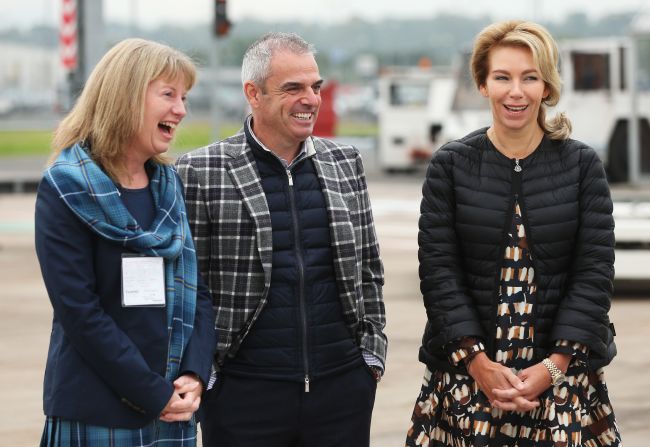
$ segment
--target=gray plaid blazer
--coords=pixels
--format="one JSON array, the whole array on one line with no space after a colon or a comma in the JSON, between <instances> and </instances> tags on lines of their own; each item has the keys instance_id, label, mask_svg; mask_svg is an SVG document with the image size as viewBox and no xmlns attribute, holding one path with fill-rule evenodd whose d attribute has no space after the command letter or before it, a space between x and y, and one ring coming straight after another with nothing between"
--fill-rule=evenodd
<instances>
[{"instance_id":1,"label":"gray plaid blazer","mask_svg":"<svg viewBox=\"0 0 650 447\"><path fill-rule=\"evenodd\" d=\"M234 136L183 155L177 161L177 170L185 186L187 214L195 242L200 270L213 296L218 337L217 365L222 365L226 356L234 356L243 340L266 303L271 280L272 258L272 230L270 214L253 154L242 131ZM315 153L312 157L327 204L336 278L345 321L360 348L373 354L385 365L387 340L383 331L385 324L385 311L382 294L384 278L360 153L354 147L340 145L328 140L312 137Z\"/></svg>"}]
</instances>

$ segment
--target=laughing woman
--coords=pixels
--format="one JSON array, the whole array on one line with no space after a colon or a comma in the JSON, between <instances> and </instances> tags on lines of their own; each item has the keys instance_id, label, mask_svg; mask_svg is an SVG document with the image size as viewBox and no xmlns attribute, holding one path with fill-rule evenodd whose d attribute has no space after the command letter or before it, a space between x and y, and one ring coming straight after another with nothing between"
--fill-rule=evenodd
<instances>
[{"instance_id":1,"label":"laughing woman","mask_svg":"<svg viewBox=\"0 0 650 447\"><path fill-rule=\"evenodd\" d=\"M476 38L471 63L473 77L481 94L489 100L493 124L443 146L431 160L424 185L419 224L419 270L427 320L419 359L426 364L425 380L416 403L406 442L407 446L491 447L620 446L620 438L602 370L614 357L613 327L608 319L612 290L614 247L612 204L603 166L593 150L581 142L568 138L571 129L568 119L562 114L546 120L546 108L557 104L560 93L557 46L545 28L530 22L508 21L488 26Z\"/></svg>"},{"instance_id":2,"label":"laughing woman","mask_svg":"<svg viewBox=\"0 0 650 447\"><path fill-rule=\"evenodd\" d=\"M139 39L126 39L109 50L91 74L75 107L59 126L53 140L54 153L38 189L35 220L36 251L53 311L53 322L44 383L45 426L41 446L190 446L196 443L196 426L193 414L199 406L201 392L208 379L215 339L210 295L198 277L195 252L186 217L182 186L176 173L164 157L178 125L186 115L185 97L195 80L195 67L187 56L167 46Z\"/></svg>"}]
</instances>

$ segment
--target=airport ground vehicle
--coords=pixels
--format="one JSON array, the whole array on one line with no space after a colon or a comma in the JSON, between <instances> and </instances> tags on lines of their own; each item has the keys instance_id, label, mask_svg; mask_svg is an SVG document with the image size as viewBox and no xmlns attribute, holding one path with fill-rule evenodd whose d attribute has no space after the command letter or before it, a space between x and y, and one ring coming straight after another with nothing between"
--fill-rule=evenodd
<instances>
[{"instance_id":1,"label":"airport ground vehicle","mask_svg":"<svg viewBox=\"0 0 650 447\"><path fill-rule=\"evenodd\" d=\"M437 112L443 114L449 109L456 83L450 69L440 69L429 67L388 67L383 69L378 80L378 94L377 113L379 129L378 140L378 160L383 170L391 172L408 170L429 159L437 141L436 136L432 134L432 116Z\"/></svg>"},{"instance_id":2,"label":"airport ground vehicle","mask_svg":"<svg viewBox=\"0 0 650 447\"><path fill-rule=\"evenodd\" d=\"M463 136L473 130L490 124L491 118L487 102L478 92L469 73L469 53L461 53L453 70L426 70L411 68L400 70L390 70L379 77L379 136L378 159L381 167L387 171L409 169L430 158L433 151L446 142ZM631 107L629 64L630 39L609 37L607 38L560 41L561 72L563 87L561 101L549 114L559 111L566 111L573 124L572 137L585 142L594 148L606 165L611 182L627 181L628 123ZM641 59L636 74L636 99L640 136L640 172L650 176L650 63Z\"/></svg>"},{"instance_id":3,"label":"airport ground vehicle","mask_svg":"<svg viewBox=\"0 0 650 447\"><path fill-rule=\"evenodd\" d=\"M572 137L583 141L593 147L606 165L610 181L619 182L627 180L628 123L631 107L629 66L628 62L630 43L628 38L605 38L601 39L586 39L563 42L560 48L562 64L567 67L561 71L563 80L563 95L555 110L567 112L573 124ZM640 163L641 173L650 174L650 79L643 75L643 69L636 72L636 95L640 135L641 157Z\"/></svg>"}]
</instances>

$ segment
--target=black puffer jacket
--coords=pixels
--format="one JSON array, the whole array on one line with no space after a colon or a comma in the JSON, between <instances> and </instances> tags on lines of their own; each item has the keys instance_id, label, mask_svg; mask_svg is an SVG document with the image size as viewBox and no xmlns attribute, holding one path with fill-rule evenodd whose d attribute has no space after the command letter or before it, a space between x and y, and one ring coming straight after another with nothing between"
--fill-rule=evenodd
<instances>
[{"instance_id":1,"label":"black puffer jacket","mask_svg":"<svg viewBox=\"0 0 650 447\"><path fill-rule=\"evenodd\" d=\"M538 290L535 308L535 361L541 361L557 339L585 343L590 349L590 367L597 368L609 363L616 353L608 313L611 303L614 255L614 226L610 194L602 164L592 149L575 140L554 141L544 137L539 147L527 158L519 161L521 173L514 172L515 163L496 150L482 129L443 146L432 158L424 184L418 235L421 286L428 319L420 352L420 360L434 370L461 371L452 367L444 350L446 343L465 336L478 336L487 342L488 355L493 359L498 280L508 230L511 223L515 198L520 203L528 242L531 251Z\"/></svg>"}]
</instances>

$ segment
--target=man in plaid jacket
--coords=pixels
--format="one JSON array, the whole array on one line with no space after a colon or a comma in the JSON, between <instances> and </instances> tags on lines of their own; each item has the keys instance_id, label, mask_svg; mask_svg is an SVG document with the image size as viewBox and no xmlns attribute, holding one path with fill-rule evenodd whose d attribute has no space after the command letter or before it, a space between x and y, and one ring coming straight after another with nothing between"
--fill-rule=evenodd
<instances>
[{"instance_id":1,"label":"man in plaid jacket","mask_svg":"<svg viewBox=\"0 0 650 447\"><path fill-rule=\"evenodd\" d=\"M219 340L213 380L202 405L203 446L367 446L376 385L384 371L387 342L384 332L385 312L382 295L383 272L361 157L354 147L311 136L321 103L320 90L322 82L314 56L314 48L296 34L269 33L252 44L245 54L242 69L243 89L252 111L239 134L181 156L176 167L185 185L186 205L200 269L212 292Z\"/></svg>"}]
</instances>

